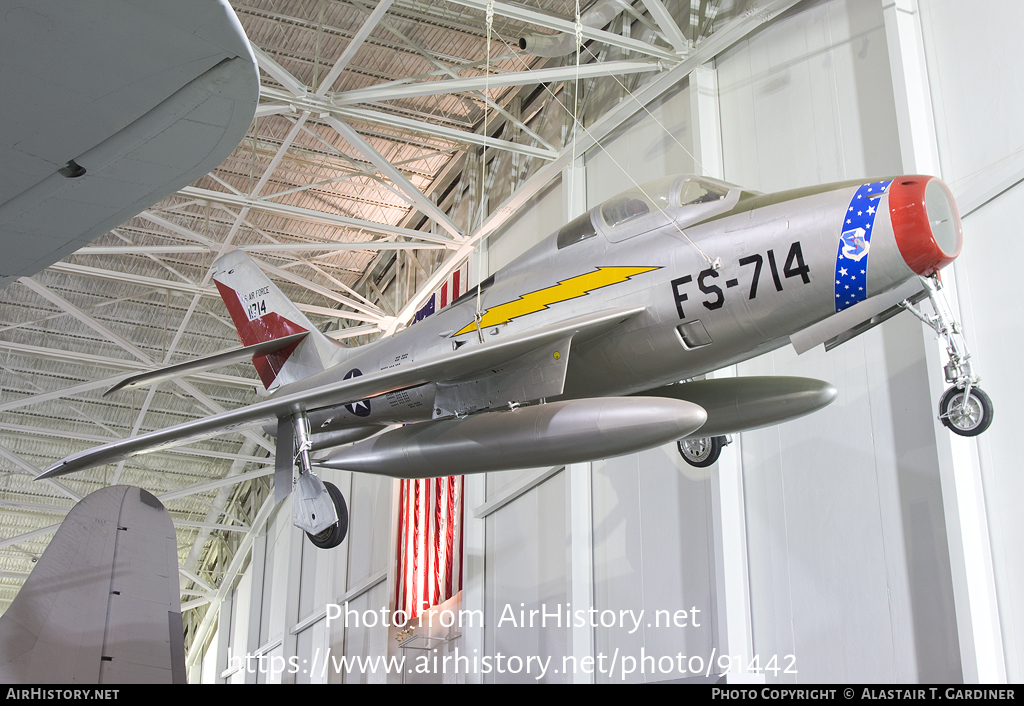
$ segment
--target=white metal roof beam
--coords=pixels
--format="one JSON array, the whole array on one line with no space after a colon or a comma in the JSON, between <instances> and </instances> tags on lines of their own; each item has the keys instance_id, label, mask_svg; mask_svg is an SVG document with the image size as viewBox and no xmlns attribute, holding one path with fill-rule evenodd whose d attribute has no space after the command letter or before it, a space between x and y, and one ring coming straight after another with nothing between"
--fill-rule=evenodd
<instances>
[{"instance_id":1,"label":"white metal roof beam","mask_svg":"<svg viewBox=\"0 0 1024 706\"><path fill-rule=\"evenodd\" d=\"M154 254L181 254L185 253L210 252L210 248L203 246L178 246L174 245L152 246L143 246L129 245L127 246L88 246L80 249L74 254L83 255Z\"/></svg>"},{"instance_id":2,"label":"white metal roof beam","mask_svg":"<svg viewBox=\"0 0 1024 706\"><path fill-rule=\"evenodd\" d=\"M403 42L414 48L418 53L438 68L439 72L432 74L444 73L455 79L460 78L456 71L471 68L476 68L482 65L488 66L493 62L502 61L512 56L506 56L493 59L488 56L484 60L465 63L452 67L445 66L435 55L419 45L391 24L385 20L381 24ZM480 91L476 91L472 94L498 112L535 140L545 149L554 154L558 151L524 123L508 112L488 96ZM412 77L416 80L421 77ZM355 4L359 4L353 0Z\"/></svg>"},{"instance_id":3,"label":"white metal roof beam","mask_svg":"<svg viewBox=\"0 0 1024 706\"><path fill-rule=\"evenodd\" d=\"M136 357L148 365L154 365L154 361L143 350L96 319L62 297L36 281L26 277L21 277L18 281L69 314Z\"/></svg>"},{"instance_id":4,"label":"white metal roof beam","mask_svg":"<svg viewBox=\"0 0 1024 706\"><path fill-rule=\"evenodd\" d=\"M433 243L411 242L397 242L389 240L374 240L363 242L333 242L311 243L297 242L241 245L237 249L249 252L277 252L290 253L327 251L382 250L448 249L446 245ZM210 252L210 249L200 246L169 246L88 246L77 251L76 254L85 255L175 254L198 252Z\"/></svg>"},{"instance_id":5,"label":"white metal roof beam","mask_svg":"<svg viewBox=\"0 0 1024 706\"><path fill-rule=\"evenodd\" d=\"M320 116L351 145L373 163L376 168L389 179L404 193L412 199L419 210L451 234L456 241L464 240L464 234L449 218L446 214L414 185L393 165L352 127L330 114Z\"/></svg>"},{"instance_id":6,"label":"white metal roof beam","mask_svg":"<svg viewBox=\"0 0 1024 706\"><path fill-rule=\"evenodd\" d=\"M554 160L558 152L490 137L486 138L482 135L426 123L376 111L354 108L337 108L333 111L342 116L414 131L428 132L454 141L476 145L486 144L488 148L513 152L548 160Z\"/></svg>"},{"instance_id":7,"label":"white metal roof beam","mask_svg":"<svg viewBox=\"0 0 1024 706\"><path fill-rule=\"evenodd\" d=\"M360 302L354 301L348 297L337 294L332 290L310 281L304 278L263 261L258 261L257 264L264 270L301 286L311 291L333 300L343 305L348 306L368 316L361 320L380 324L383 320L379 313L368 308Z\"/></svg>"},{"instance_id":8,"label":"white metal roof beam","mask_svg":"<svg viewBox=\"0 0 1024 706\"><path fill-rule=\"evenodd\" d=\"M454 4L461 5L486 12L489 5L493 6L493 13L521 22L536 25L571 35L575 34L576 28L573 21L535 11L522 6L496 2L490 3L486 0L448 0ZM669 50L654 46L638 40L628 38L596 28L583 25L582 36L586 39L596 40L612 46L671 61L677 61L678 57Z\"/></svg>"},{"instance_id":9,"label":"white metal roof beam","mask_svg":"<svg viewBox=\"0 0 1024 706\"><path fill-rule=\"evenodd\" d=\"M331 97L331 102L336 108L352 104L436 94L472 91L513 86L565 81L613 75L618 76L645 72L660 71L663 67L661 62L649 60L625 60L611 62L582 64L577 71L575 66L557 67L438 81L430 81L407 84L382 84L335 94Z\"/></svg>"},{"instance_id":10,"label":"white metal roof beam","mask_svg":"<svg viewBox=\"0 0 1024 706\"><path fill-rule=\"evenodd\" d=\"M0 541L0 548L5 548L14 545L56 532L60 528L60 523L25 533Z\"/></svg>"},{"instance_id":11,"label":"white metal roof beam","mask_svg":"<svg viewBox=\"0 0 1024 706\"><path fill-rule=\"evenodd\" d=\"M155 367L156 363L144 351L97 320L44 286L28 278L20 278L19 281L98 332L147 364ZM175 378L173 382L195 398L200 404L216 414L225 411L222 407L185 380ZM273 453L276 450L261 437L250 430L243 430L241 433Z\"/></svg>"},{"instance_id":12,"label":"white metal roof beam","mask_svg":"<svg viewBox=\"0 0 1024 706\"><path fill-rule=\"evenodd\" d=\"M446 230L451 233L455 240L461 240L465 237L450 219L427 198L395 167L353 130L348 134L345 126L334 118L328 118L327 122L365 156L402 191L411 198L417 207ZM360 46L379 22L393 0L381 0L367 21L342 53L329 74L313 96L319 98L325 94ZM310 110L304 110L297 120L293 128L252 192L253 197L258 195L309 116ZM278 65L279 72L287 73Z\"/></svg>"},{"instance_id":13,"label":"white metal roof beam","mask_svg":"<svg viewBox=\"0 0 1024 706\"><path fill-rule=\"evenodd\" d=\"M372 302L361 294L356 291L324 270L317 264L308 259L301 259L292 264L303 264L309 267L325 278L332 282L341 290L348 293L349 295L362 302L378 315L383 315L383 312ZM254 231L262 235L272 241L276 242L274 238L256 225L247 220L243 219L243 223ZM329 256L330 253L328 253L316 257L322 257ZM448 247L445 245L436 244L440 247ZM226 210L226 207L220 206Z\"/></svg>"},{"instance_id":14,"label":"white metal roof beam","mask_svg":"<svg viewBox=\"0 0 1024 706\"><path fill-rule=\"evenodd\" d=\"M332 112L343 117L434 135L460 143L480 145L484 144L484 137L479 134L415 120L377 111L354 108L340 108L325 99L316 100L308 98L300 102L303 106L324 112ZM550 160L557 157L557 151L529 146L489 137L486 141L489 148L509 151ZM271 88L261 89L261 96L266 96L276 100L280 100L280 92Z\"/></svg>"},{"instance_id":15,"label":"white metal roof beam","mask_svg":"<svg viewBox=\"0 0 1024 706\"><path fill-rule=\"evenodd\" d=\"M280 83L294 96L301 96L307 94L307 87L303 83L299 81L254 43L250 42L250 45L261 69L274 78Z\"/></svg>"},{"instance_id":16,"label":"white metal roof beam","mask_svg":"<svg viewBox=\"0 0 1024 706\"><path fill-rule=\"evenodd\" d=\"M15 454L5 447L0 444L0 456L15 464L29 475L34 477L39 475L42 471ZM61 482L49 483L47 478L47 483L64 494L76 501L80 501L83 496L73 491Z\"/></svg>"},{"instance_id":17,"label":"white metal roof beam","mask_svg":"<svg viewBox=\"0 0 1024 706\"><path fill-rule=\"evenodd\" d=\"M172 379L172 382L194 398L199 404L215 414L221 413L225 411L223 407L196 388L194 385L181 378ZM275 445L267 441L262 434L258 434L251 429L247 429L237 432L251 440L268 451L272 454L276 454L276 449Z\"/></svg>"},{"instance_id":18,"label":"white metal roof beam","mask_svg":"<svg viewBox=\"0 0 1024 706\"><path fill-rule=\"evenodd\" d=\"M267 467L263 469L235 475L186 487L178 490L157 494L158 499L165 503L175 499L206 492L215 489L271 475L276 471L272 463Z\"/></svg>"},{"instance_id":19,"label":"white metal roof beam","mask_svg":"<svg viewBox=\"0 0 1024 706\"><path fill-rule=\"evenodd\" d=\"M669 12L665 7L661 0L642 0L643 4L651 14L658 26L664 33L665 37L677 52L682 53L688 51L688 42Z\"/></svg>"},{"instance_id":20,"label":"white metal roof beam","mask_svg":"<svg viewBox=\"0 0 1024 706\"><path fill-rule=\"evenodd\" d=\"M251 197L258 197L264 187L278 167L306 121L311 113L305 109L296 120L288 134L279 147L275 155L250 193Z\"/></svg>"},{"instance_id":21,"label":"white metal roof beam","mask_svg":"<svg viewBox=\"0 0 1024 706\"><path fill-rule=\"evenodd\" d=\"M186 187L177 192L183 195L205 199L237 207L247 207L285 217L359 230L385 235L396 235L423 241L443 244L452 249L459 246L449 237L434 235L426 232L333 214L262 200L236 196L231 194L192 187Z\"/></svg>"},{"instance_id":22,"label":"white metal roof beam","mask_svg":"<svg viewBox=\"0 0 1024 706\"><path fill-rule=\"evenodd\" d=\"M214 531L222 531L243 533L249 531L250 527L247 525L230 525L212 522L203 522L171 518L175 526Z\"/></svg>"},{"instance_id":23,"label":"white metal roof beam","mask_svg":"<svg viewBox=\"0 0 1024 706\"><path fill-rule=\"evenodd\" d=\"M128 437L133 437L137 435L144 419L149 410L157 390L157 386L151 386L147 392L143 405L142 405L130 432ZM118 485L126 459L122 458L118 463L112 478L111 485Z\"/></svg>"},{"instance_id":24,"label":"white metal roof beam","mask_svg":"<svg viewBox=\"0 0 1024 706\"><path fill-rule=\"evenodd\" d=\"M195 240L208 248L216 248L216 243L208 238L198 234L180 225L148 211L142 211L138 216L172 232L178 234L191 240Z\"/></svg>"},{"instance_id":25,"label":"white metal roof beam","mask_svg":"<svg viewBox=\"0 0 1024 706\"><path fill-rule=\"evenodd\" d=\"M393 0L380 0L365 22L343 51L328 74L321 83L316 92L316 96L322 96L328 91L354 56L355 54L379 23L391 5Z\"/></svg>"},{"instance_id":26,"label":"white metal roof beam","mask_svg":"<svg viewBox=\"0 0 1024 706\"><path fill-rule=\"evenodd\" d=\"M169 280L164 280L86 266L72 264L63 262L59 262L49 267L50 270L84 276L90 276L157 289L159 288L211 297L220 300L220 293L212 287L197 285ZM347 311L300 303L296 303L297 308L306 313L311 313L339 319L349 319L357 321L367 321L367 317Z\"/></svg>"},{"instance_id":27,"label":"white metal roof beam","mask_svg":"<svg viewBox=\"0 0 1024 706\"><path fill-rule=\"evenodd\" d=\"M263 268L319 294L370 316L377 316L378 314L369 310L360 303L352 300L329 289L320 286L305 279L279 269L266 263L260 263ZM258 245L243 248L245 250L256 250L263 249L272 250L276 249L281 250L288 248L291 244L274 244L262 246ZM359 318L356 320L365 321L369 320L380 324L380 319L373 319ZM179 226L177 227L187 233L192 232ZM364 245L363 249L372 249Z\"/></svg>"}]
</instances>

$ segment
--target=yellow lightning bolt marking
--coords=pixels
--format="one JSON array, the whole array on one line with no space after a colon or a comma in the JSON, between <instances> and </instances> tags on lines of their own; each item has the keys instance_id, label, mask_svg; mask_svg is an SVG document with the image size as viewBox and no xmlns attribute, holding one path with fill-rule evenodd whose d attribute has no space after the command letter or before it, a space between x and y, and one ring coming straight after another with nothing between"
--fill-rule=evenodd
<instances>
[{"instance_id":1,"label":"yellow lightning bolt marking","mask_svg":"<svg viewBox=\"0 0 1024 706\"><path fill-rule=\"evenodd\" d=\"M553 286L523 295L519 299L490 308L483 314L480 323L481 328L502 324L519 317L546 309L549 305L577 298L597 289L626 281L634 276L657 269L657 267L600 267L595 271L562 281ZM477 325L475 321L468 324L452 336L457 336L476 330Z\"/></svg>"}]
</instances>

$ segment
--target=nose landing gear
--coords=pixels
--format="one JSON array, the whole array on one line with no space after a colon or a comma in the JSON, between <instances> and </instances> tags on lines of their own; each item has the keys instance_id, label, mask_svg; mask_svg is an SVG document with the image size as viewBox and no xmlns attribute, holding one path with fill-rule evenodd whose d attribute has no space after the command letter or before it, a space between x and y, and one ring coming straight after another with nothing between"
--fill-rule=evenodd
<instances>
[{"instance_id":1,"label":"nose landing gear","mask_svg":"<svg viewBox=\"0 0 1024 706\"><path fill-rule=\"evenodd\" d=\"M933 330L945 343L948 361L944 368L945 381L953 384L943 395L939 404L939 420L953 432L961 436L976 436L985 431L992 423L994 408L990 398L977 386L981 378L975 374L959 324L954 318L941 290L941 284L936 276L921 278L935 313L931 318L923 313L906 300L900 306L910 311Z\"/></svg>"}]
</instances>

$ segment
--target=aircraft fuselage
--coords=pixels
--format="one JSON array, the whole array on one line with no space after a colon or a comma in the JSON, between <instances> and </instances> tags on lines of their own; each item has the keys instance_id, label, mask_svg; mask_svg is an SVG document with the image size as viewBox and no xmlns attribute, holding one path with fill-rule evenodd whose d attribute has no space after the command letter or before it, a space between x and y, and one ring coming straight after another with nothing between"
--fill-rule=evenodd
<instances>
[{"instance_id":1,"label":"aircraft fuselage","mask_svg":"<svg viewBox=\"0 0 1024 706\"><path fill-rule=\"evenodd\" d=\"M455 303L387 339L353 350L341 365L280 389L279 395L314 388L328 381L400 366L593 312L621 307L645 307L642 313L605 335L570 341L562 391L546 400L628 395L695 377L785 345L790 336L851 306L945 265L959 250L959 223L949 190L936 179L916 177L850 182L768 195L757 194L707 178L663 179L609 200L554 233L483 282L478 296L475 286ZM436 385L426 384L332 410L313 429L414 422L473 411L438 407ZM945 208L952 213L943 226L935 216Z\"/></svg>"}]
</instances>

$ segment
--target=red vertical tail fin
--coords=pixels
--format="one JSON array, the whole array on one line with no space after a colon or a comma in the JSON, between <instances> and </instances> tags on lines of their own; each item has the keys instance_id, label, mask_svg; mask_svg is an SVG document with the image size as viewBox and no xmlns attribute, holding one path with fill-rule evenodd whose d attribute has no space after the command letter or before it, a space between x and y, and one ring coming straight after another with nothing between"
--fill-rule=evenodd
<instances>
[{"instance_id":1,"label":"red vertical tail fin","mask_svg":"<svg viewBox=\"0 0 1024 706\"><path fill-rule=\"evenodd\" d=\"M253 362L266 389L271 390L321 372L340 361L346 350L319 332L292 302L277 288L260 268L244 252L236 250L218 259L213 266L213 279L234 323L241 343L246 346L271 341L302 332L310 332L302 340L271 353L254 357Z\"/></svg>"}]
</instances>

